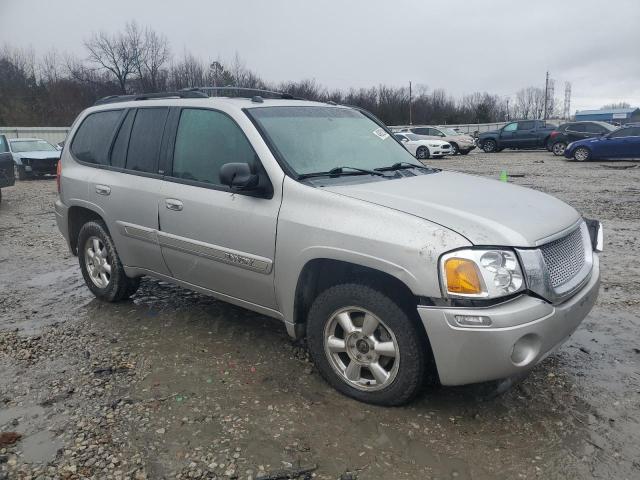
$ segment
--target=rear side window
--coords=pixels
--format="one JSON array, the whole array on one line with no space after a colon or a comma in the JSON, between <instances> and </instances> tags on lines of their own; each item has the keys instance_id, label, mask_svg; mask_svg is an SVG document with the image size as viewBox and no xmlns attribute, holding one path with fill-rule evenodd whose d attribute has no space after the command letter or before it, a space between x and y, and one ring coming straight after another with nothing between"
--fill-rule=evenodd
<instances>
[{"instance_id":1,"label":"rear side window","mask_svg":"<svg viewBox=\"0 0 640 480\"><path fill-rule=\"evenodd\" d=\"M219 172L221 166L227 163L247 163L251 165L255 164L256 154L242 131L227 115L213 110L193 109L184 109L181 114L176 137L173 161L172 176L183 179L220 185Z\"/></svg>"},{"instance_id":2,"label":"rear side window","mask_svg":"<svg viewBox=\"0 0 640 480\"><path fill-rule=\"evenodd\" d=\"M420 127L418 128L414 128L410 130L415 134L422 135L429 135L429 128L426 128Z\"/></svg>"},{"instance_id":3,"label":"rear side window","mask_svg":"<svg viewBox=\"0 0 640 480\"><path fill-rule=\"evenodd\" d=\"M517 129L520 130L532 130L535 128L536 122L532 121L525 121L523 122L518 122L518 126Z\"/></svg>"},{"instance_id":4,"label":"rear side window","mask_svg":"<svg viewBox=\"0 0 640 480\"><path fill-rule=\"evenodd\" d=\"M168 113L168 108L148 108L138 109L134 119L129 141L129 145L125 167L130 170L151 173L158 173L158 162L161 142Z\"/></svg>"},{"instance_id":5,"label":"rear side window","mask_svg":"<svg viewBox=\"0 0 640 480\"><path fill-rule=\"evenodd\" d=\"M71 147L71 152L78 160L90 163L104 165L108 165L108 151L114 131L122 114L122 110L111 110L93 113L87 116L82 123L74 136Z\"/></svg>"},{"instance_id":6,"label":"rear side window","mask_svg":"<svg viewBox=\"0 0 640 480\"><path fill-rule=\"evenodd\" d=\"M572 124L568 129L568 131L579 132L586 132L586 128L585 124Z\"/></svg>"},{"instance_id":7,"label":"rear side window","mask_svg":"<svg viewBox=\"0 0 640 480\"><path fill-rule=\"evenodd\" d=\"M131 129L136 112L135 110L130 110L120 128L114 143L111 154L111 165L116 167L123 168L125 167Z\"/></svg>"}]
</instances>

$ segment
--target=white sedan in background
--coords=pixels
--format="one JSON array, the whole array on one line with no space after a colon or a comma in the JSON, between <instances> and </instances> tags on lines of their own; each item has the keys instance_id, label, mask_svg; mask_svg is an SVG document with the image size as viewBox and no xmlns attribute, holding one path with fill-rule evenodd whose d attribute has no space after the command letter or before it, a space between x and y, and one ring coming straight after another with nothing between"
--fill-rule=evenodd
<instances>
[{"instance_id":1,"label":"white sedan in background","mask_svg":"<svg viewBox=\"0 0 640 480\"><path fill-rule=\"evenodd\" d=\"M452 149L450 144L441 140L429 139L425 139L424 137L411 133L397 133L393 135L399 140L400 140L407 150L411 152L416 158L421 160L430 158L431 157L441 157L445 155L451 154Z\"/></svg>"}]
</instances>

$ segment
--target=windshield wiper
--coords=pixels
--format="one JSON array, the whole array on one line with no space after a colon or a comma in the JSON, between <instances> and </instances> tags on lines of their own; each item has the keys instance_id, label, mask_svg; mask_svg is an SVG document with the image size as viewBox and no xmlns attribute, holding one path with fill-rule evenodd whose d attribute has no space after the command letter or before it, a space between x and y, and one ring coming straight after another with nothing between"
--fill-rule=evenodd
<instances>
[{"instance_id":1,"label":"windshield wiper","mask_svg":"<svg viewBox=\"0 0 640 480\"><path fill-rule=\"evenodd\" d=\"M423 165L416 164L409 162L399 162L389 166L376 168L375 171L394 171L399 170L405 168L418 168L431 171L432 169Z\"/></svg>"},{"instance_id":2,"label":"windshield wiper","mask_svg":"<svg viewBox=\"0 0 640 480\"><path fill-rule=\"evenodd\" d=\"M315 177L326 176L338 176L348 174L354 175L361 174L366 174L378 176L387 177L386 175L377 169L373 170L347 166L339 166L325 172L320 172L308 173L299 175L298 179L303 179Z\"/></svg>"}]
</instances>

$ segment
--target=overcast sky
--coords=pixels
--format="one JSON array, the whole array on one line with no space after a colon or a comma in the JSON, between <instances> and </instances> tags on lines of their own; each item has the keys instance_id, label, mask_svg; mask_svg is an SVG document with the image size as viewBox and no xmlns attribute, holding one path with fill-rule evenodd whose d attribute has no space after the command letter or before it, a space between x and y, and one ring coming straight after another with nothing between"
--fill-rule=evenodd
<instances>
[{"instance_id":1,"label":"overcast sky","mask_svg":"<svg viewBox=\"0 0 640 480\"><path fill-rule=\"evenodd\" d=\"M381 84L404 85L410 81L430 88L443 88L455 96L476 91L484 91L512 97L519 88L532 85L543 87L545 71L549 70L556 83L556 96L562 104L565 81L573 83L572 110L598 107L607 103L625 101L640 107L640 0L532 0L436 1L414 0L324 0L320 1L286 0L186 0L166 2L159 0L0 0L0 42L22 47L32 47L39 55L51 48L84 56L83 42L94 30L117 31L130 19L167 35L175 56L187 50L205 59L231 60L237 52L249 68L269 81L313 79L331 88L367 87Z\"/></svg>"}]
</instances>

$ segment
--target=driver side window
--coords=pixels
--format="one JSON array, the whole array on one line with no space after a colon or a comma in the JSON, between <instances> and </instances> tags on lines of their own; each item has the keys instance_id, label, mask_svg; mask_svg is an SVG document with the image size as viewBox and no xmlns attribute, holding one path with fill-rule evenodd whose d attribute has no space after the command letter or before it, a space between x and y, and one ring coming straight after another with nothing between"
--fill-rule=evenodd
<instances>
[{"instance_id":1,"label":"driver side window","mask_svg":"<svg viewBox=\"0 0 640 480\"><path fill-rule=\"evenodd\" d=\"M508 132L512 132L516 130L518 126L518 123L516 122L508 124L504 127L503 131Z\"/></svg>"},{"instance_id":2,"label":"driver side window","mask_svg":"<svg viewBox=\"0 0 640 480\"><path fill-rule=\"evenodd\" d=\"M256 154L244 134L231 118L219 111L200 109L184 109L181 114L174 149L173 167L171 176L188 180L202 182L217 185L221 185L219 174L220 168L227 163L246 163L250 165L255 165Z\"/></svg>"}]
</instances>

